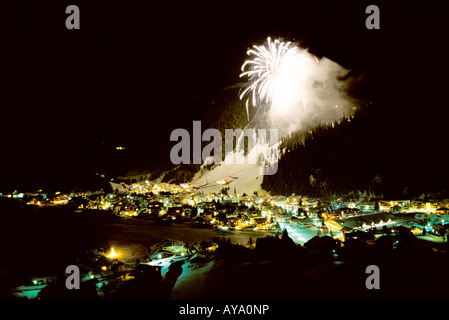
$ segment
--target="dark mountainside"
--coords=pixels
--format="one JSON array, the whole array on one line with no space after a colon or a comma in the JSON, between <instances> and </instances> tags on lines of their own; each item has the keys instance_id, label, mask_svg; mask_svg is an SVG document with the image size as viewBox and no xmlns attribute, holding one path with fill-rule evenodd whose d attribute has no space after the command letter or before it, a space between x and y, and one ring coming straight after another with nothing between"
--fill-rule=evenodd
<instances>
[{"instance_id":1,"label":"dark mountainside","mask_svg":"<svg viewBox=\"0 0 449 320\"><path fill-rule=\"evenodd\" d=\"M327 126L318 127L309 134L297 134L282 143L281 149L285 149L281 156L278 172L272 176L265 176L262 187L274 194L289 195L293 193L328 198L341 196L358 191L386 198L412 198L426 193L438 197L447 197L449 189L445 158L439 151L443 146L436 140L427 140L423 142L413 138L401 140L393 134L397 130L402 133L406 133L404 126L415 127L412 123L398 123L398 119L381 120L374 104L354 115L356 116L351 120L346 119L333 127Z\"/></svg>"}]
</instances>

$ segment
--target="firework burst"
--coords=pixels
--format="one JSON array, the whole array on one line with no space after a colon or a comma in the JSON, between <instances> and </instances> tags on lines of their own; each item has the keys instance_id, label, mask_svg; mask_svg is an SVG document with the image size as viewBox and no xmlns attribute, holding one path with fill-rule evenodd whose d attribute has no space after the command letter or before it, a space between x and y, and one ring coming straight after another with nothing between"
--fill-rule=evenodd
<instances>
[{"instance_id":1,"label":"firework burst","mask_svg":"<svg viewBox=\"0 0 449 320\"><path fill-rule=\"evenodd\" d=\"M292 42L286 42L276 38L273 42L269 36L263 46L255 46L247 52L249 59L244 62L241 68L242 72L239 77L248 77L248 81L240 95L241 101L246 95L246 109L249 122L249 104L251 103L254 108L262 104L266 104L274 108L281 113L283 113L299 100L304 107L306 106L304 96L304 83L310 72L310 68L314 60L312 59L310 54L300 49Z\"/></svg>"}]
</instances>

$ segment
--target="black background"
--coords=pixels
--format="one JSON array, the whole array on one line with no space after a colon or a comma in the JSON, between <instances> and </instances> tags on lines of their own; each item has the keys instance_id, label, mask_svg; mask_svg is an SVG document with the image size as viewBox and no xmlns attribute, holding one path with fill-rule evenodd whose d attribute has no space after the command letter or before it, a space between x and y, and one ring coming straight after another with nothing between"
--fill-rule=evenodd
<instances>
[{"instance_id":1,"label":"black background","mask_svg":"<svg viewBox=\"0 0 449 320\"><path fill-rule=\"evenodd\" d=\"M445 12L447 7L440 1L327 1L215 2L166 2L162 4L147 2L73 1L18 1L4 6L1 14L2 50L3 60L1 106L2 110L1 139L2 143L0 180L2 189L31 188L75 180L81 176L94 173L101 164L100 150L126 144L132 151L131 156L152 158L161 146L169 144L169 132L175 128L170 124L177 113L174 105L194 94L203 94L240 81L238 77L248 47L271 36L295 40L318 56L325 56L349 69L360 70L367 74L366 95L378 102L380 131L383 121L393 121L397 126L386 138L413 150L427 150L432 157L439 156L440 171L445 169L445 160L441 161L446 149L447 63ZM367 30L365 26L365 7L374 3L380 7L380 30ZM80 7L80 30L67 30L65 26L65 9L70 3ZM388 142L381 140L379 146Z\"/></svg>"}]
</instances>

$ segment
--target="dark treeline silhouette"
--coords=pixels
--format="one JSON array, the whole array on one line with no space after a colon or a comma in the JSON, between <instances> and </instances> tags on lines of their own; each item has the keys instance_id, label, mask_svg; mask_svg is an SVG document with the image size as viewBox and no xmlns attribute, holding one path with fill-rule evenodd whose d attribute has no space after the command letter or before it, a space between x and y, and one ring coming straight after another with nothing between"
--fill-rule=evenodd
<instances>
[{"instance_id":1,"label":"dark treeline silhouette","mask_svg":"<svg viewBox=\"0 0 449 320\"><path fill-rule=\"evenodd\" d=\"M307 132L297 132L289 138L282 141L281 150L285 148L285 152L281 153L278 171L274 176L264 176L262 188L276 194L289 195L293 193L304 195L327 197L333 195L341 195L356 191L373 193L377 196L392 197L413 197L429 193L445 197L448 190L448 174L440 152L441 146L438 134L432 137L428 134L421 137L419 130L415 130L415 119L382 113L380 106L372 105L359 111L353 118L345 119L333 126L319 126Z\"/></svg>"}]
</instances>

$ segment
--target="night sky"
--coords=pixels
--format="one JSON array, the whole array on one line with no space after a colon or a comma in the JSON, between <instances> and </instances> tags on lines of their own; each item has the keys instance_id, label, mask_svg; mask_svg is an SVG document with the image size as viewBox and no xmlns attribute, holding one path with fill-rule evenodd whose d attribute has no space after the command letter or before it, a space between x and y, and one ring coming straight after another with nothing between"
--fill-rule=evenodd
<instances>
[{"instance_id":1,"label":"night sky","mask_svg":"<svg viewBox=\"0 0 449 320\"><path fill-rule=\"evenodd\" d=\"M239 82L240 68L249 46L261 43L269 35L298 41L318 56L325 56L349 69L360 70L365 74L362 93L371 98L379 109L379 131L385 118L398 124L396 131L392 132L392 142L422 149L427 147L438 154L446 151L447 69L446 31L443 1L353 1L337 1L245 2L166 2L162 4L97 1L49 2L18 2L3 11L2 20L2 118L1 135L2 145L1 188L30 188L62 176L70 178L93 173L101 160L99 154L118 145L127 145L136 156L152 157L160 146L169 144L169 132L175 128L172 124L181 101L197 94L206 94L220 88ZM365 8L370 4L379 5L381 13L381 30L365 29ZM71 3L80 7L81 30L65 29L65 9ZM388 141L379 141L380 146Z\"/></svg>"}]
</instances>

